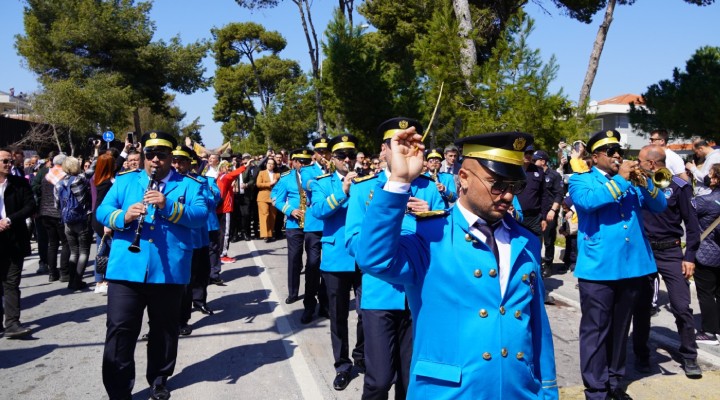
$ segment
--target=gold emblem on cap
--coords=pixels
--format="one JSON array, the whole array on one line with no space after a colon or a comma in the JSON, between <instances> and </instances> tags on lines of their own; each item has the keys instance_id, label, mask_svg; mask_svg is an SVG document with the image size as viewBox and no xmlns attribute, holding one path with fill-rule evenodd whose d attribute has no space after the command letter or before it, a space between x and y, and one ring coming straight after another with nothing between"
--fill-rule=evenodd
<instances>
[{"instance_id":1,"label":"gold emblem on cap","mask_svg":"<svg viewBox=\"0 0 720 400\"><path fill-rule=\"evenodd\" d=\"M152 132L151 134L150 132L150 138L153 139L157 138L157 134L156 132Z\"/></svg>"},{"instance_id":2,"label":"gold emblem on cap","mask_svg":"<svg viewBox=\"0 0 720 400\"><path fill-rule=\"evenodd\" d=\"M409 125L409 122L405 120L401 120L398 125L400 129L407 129Z\"/></svg>"},{"instance_id":3,"label":"gold emblem on cap","mask_svg":"<svg viewBox=\"0 0 720 400\"><path fill-rule=\"evenodd\" d=\"M613 132L609 130L606 133L607 137L613 137Z\"/></svg>"},{"instance_id":4,"label":"gold emblem on cap","mask_svg":"<svg viewBox=\"0 0 720 400\"><path fill-rule=\"evenodd\" d=\"M178 145L176 148L176 150L182 150L182 146Z\"/></svg>"},{"instance_id":5,"label":"gold emblem on cap","mask_svg":"<svg viewBox=\"0 0 720 400\"><path fill-rule=\"evenodd\" d=\"M349 140L347 136L342 136L341 140L344 142L347 142Z\"/></svg>"},{"instance_id":6,"label":"gold emblem on cap","mask_svg":"<svg viewBox=\"0 0 720 400\"><path fill-rule=\"evenodd\" d=\"M513 148L518 151L525 149L526 139L521 137L515 140L513 144Z\"/></svg>"},{"instance_id":7,"label":"gold emblem on cap","mask_svg":"<svg viewBox=\"0 0 720 400\"><path fill-rule=\"evenodd\" d=\"M320 142L322 143L326 143L328 141L324 138L321 138Z\"/></svg>"},{"instance_id":8,"label":"gold emblem on cap","mask_svg":"<svg viewBox=\"0 0 720 400\"><path fill-rule=\"evenodd\" d=\"M303 155L307 155L308 153L308 151L307 150L303 150L302 153Z\"/></svg>"}]
</instances>

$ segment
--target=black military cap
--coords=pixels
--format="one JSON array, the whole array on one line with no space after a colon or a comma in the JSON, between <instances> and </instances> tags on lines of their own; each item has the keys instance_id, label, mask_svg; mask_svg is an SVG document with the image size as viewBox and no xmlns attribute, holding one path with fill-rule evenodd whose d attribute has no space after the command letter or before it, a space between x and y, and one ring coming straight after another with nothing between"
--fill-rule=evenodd
<instances>
[{"instance_id":1,"label":"black military cap","mask_svg":"<svg viewBox=\"0 0 720 400\"><path fill-rule=\"evenodd\" d=\"M594 133L587 143L587 147L590 153L592 153L604 146L612 147L615 146L620 146L620 141L621 137L619 132L615 130L605 130Z\"/></svg>"},{"instance_id":2,"label":"black military cap","mask_svg":"<svg viewBox=\"0 0 720 400\"><path fill-rule=\"evenodd\" d=\"M428 160L432 159L436 159L443 160L442 149L431 149L427 152L426 159Z\"/></svg>"},{"instance_id":3,"label":"black military cap","mask_svg":"<svg viewBox=\"0 0 720 400\"><path fill-rule=\"evenodd\" d=\"M510 180L525 180L525 172L523 168L525 149L533 143L534 139L530 134L518 132L503 132L501 133L492 133L477 135L460 139L455 142L458 147L462 146L462 155L466 158L475 158L481 164L493 172Z\"/></svg>"},{"instance_id":4,"label":"black military cap","mask_svg":"<svg viewBox=\"0 0 720 400\"><path fill-rule=\"evenodd\" d=\"M191 160L195 159L197 157L194 151L192 150L188 147L184 145L177 145L173 151L172 152L173 157L183 157L188 159Z\"/></svg>"},{"instance_id":5,"label":"black military cap","mask_svg":"<svg viewBox=\"0 0 720 400\"><path fill-rule=\"evenodd\" d=\"M416 129L416 133L422 135L423 131L423 127L419 121L411 118L401 117L397 117L384 121L386 122L381 123L377 130L378 135L383 137L383 141L390 139L399 131L407 129L413 125Z\"/></svg>"},{"instance_id":6,"label":"black military cap","mask_svg":"<svg viewBox=\"0 0 720 400\"><path fill-rule=\"evenodd\" d=\"M291 160L299 159L311 159L312 157L313 152L307 149L302 148L300 149L296 149L291 151L290 156Z\"/></svg>"},{"instance_id":7,"label":"black military cap","mask_svg":"<svg viewBox=\"0 0 720 400\"><path fill-rule=\"evenodd\" d=\"M144 149L151 147L166 147L172 150L177 146L177 141L174 136L164 132L160 131L150 131L143 134L141 139Z\"/></svg>"},{"instance_id":8,"label":"black military cap","mask_svg":"<svg viewBox=\"0 0 720 400\"><path fill-rule=\"evenodd\" d=\"M335 151L343 150L346 151L349 149L356 149L357 138L355 136L347 134L343 134L333 138L329 141L328 146L334 154Z\"/></svg>"},{"instance_id":9,"label":"black military cap","mask_svg":"<svg viewBox=\"0 0 720 400\"><path fill-rule=\"evenodd\" d=\"M542 160L549 161L550 159L548 153L542 150L538 150L533 153L532 160Z\"/></svg>"},{"instance_id":10,"label":"black military cap","mask_svg":"<svg viewBox=\"0 0 720 400\"><path fill-rule=\"evenodd\" d=\"M327 149L328 148L328 144L330 140L326 137L321 137L312 141L312 143L314 150L318 150Z\"/></svg>"}]
</instances>

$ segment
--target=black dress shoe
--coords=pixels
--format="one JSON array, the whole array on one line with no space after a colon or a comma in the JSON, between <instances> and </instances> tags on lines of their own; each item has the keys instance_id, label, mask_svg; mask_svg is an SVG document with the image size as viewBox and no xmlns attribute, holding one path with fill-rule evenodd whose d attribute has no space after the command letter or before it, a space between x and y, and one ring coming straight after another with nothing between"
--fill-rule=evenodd
<instances>
[{"instance_id":1,"label":"black dress shoe","mask_svg":"<svg viewBox=\"0 0 720 400\"><path fill-rule=\"evenodd\" d=\"M59 280L59 275L55 274L49 273L49 276L48 281L50 282L54 282Z\"/></svg>"},{"instance_id":2,"label":"black dress shoe","mask_svg":"<svg viewBox=\"0 0 720 400\"><path fill-rule=\"evenodd\" d=\"M634 362L634 366L637 372L645 374L650 372L650 363L648 358L638 357L637 357Z\"/></svg>"},{"instance_id":3,"label":"black dress shoe","mask_svg":"<svg viewBox=\"0 0 720 400\"><path fill-rule=\"evenodd\" d=\"M337 373L336 377L333 382L333 388L338 391L341 391L345 389L348 385L350 381L350 374L347 372L341 372Z\"/></svg>"},{"instance_id":4,"label":"black dress shoe","mask_svg":"<svg viewBox=\"0 0 720 400\"><path fill-rule=\"evenodd\" d=\"M324 318L330 318L329 312L327 308L321 307L318 313L318 316Z\"/></svg>"},{"instance_id":5,"label":"black dress shoe","mask_svg":"<svg viewBox=\"0 0 720 400\"><path fill-rule=\"evenodd\" d=\"M6 328L5 331L4 336L9 339L21 338L30 334L31 333L31 329L23 326L18 323Z\"/></svg>"},{"instance_id":6,"label":"black dress shoe","mask_svg":"<svg viewBox=\"0 0 720 400\"><path fill-rule=\"evenodd\" d=\"M181 326L179 330L179 335L182 336L187 336L191 334L192 332L192 328L188 325L183 325L185 326Z\"/></svg>"},{"instance_id":7,"label":"black dress shoe","mask_svg":"<svg viewBox=\"0 0 720 400\"><path fill-rule=\"evenodd\" d=\"M311 322L313 318L314 310L310 309L305 309L299 321L303 324L307 324Z\"/></svg>"},{"instance_id":8,"label":"black dress shoe","mask_svg":"<svg viewBox=\"0 0 720 400\"><path fill-rule=\"evenodd\" d=\"M36 274L40 275L44 275L49 273L49 270L46 264L40 264L38 269L36 270Z\"/></svg>"},{"instance_id":9,"label":"black dress shoe","mask_svg":"<svg viewBox=\"0 0 720 400\"><path fill-rule=\"evenodd\" d=\"M160 384L158 385L153 385L151 388L151 393L150 400L166 400L170 398L170 392L165 386L165 385Z\"/></svg>"},{"instance_id":10,"label":"black dress shoe","mask_svg":"<svg viewBox=\"0 0 720 400\"><path fill-rule=\"evenodd\" d=\"M277 239L273 238L266 238L265 241L267 243L271 243L275 241Z\"/></svg>"},{"instance_id":11,"label":"black dress shoe","mask_svg":"<svg viewBox=\"0 0 720 400\"><path fill-rule=\"evenodd\" d=\"M195 311L199 311L204 314L207 315L214 315L214 313L212 309L211 309L206 305L203 305L199 306L194 306L193 309Z\"/></svg>"},{"instance_id":12,"label":"black dress shoe","mask_svg":"<svg viewBox=\"0 0 720 400\"><path fill-rule=\"evenodd\" d=\"M684 361L683 368L687 377L693 379L697 379L702 377L702 371L695 359L685 359Z\"/></svg>"},{"instance_id":13,"label":"black dress shoe","mask_svg":"<svg viewBox=\"0 0 720 400\"><path fill-rule=\"evenodd\" d=\"M285 299L285 303L287 304L291 304L299 300L299 297L297 296L289 296Z\"/></svg>"},{"instance_id":14,"label":"black dress shoe","mask_svg":"<svg viewBox=\"0 0 720 400\"><path fill-rule=\"evenodd\" d=\"M612 389L609 393L609 397L607 397L611 400L633 400L625 391L624 389L618 388L613 390Z\"/></svg>"},{"instance_id":15,"label":"black dress shoe","mask_svg":"<svg viewBox=\"0 0 720 400\"><path fill-rule=\"evenodd\" d=\"M225 286L225 284L223 280L219 278L209 279L209 284L212 284L220 286Z\"/></svg>"}]
</instances>

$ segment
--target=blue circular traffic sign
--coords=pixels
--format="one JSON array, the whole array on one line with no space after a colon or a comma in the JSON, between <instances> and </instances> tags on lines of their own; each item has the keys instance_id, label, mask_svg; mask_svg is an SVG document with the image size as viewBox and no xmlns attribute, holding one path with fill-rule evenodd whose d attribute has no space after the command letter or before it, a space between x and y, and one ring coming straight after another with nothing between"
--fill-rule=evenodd
<instances>
[{"instance_id":1,"label":"blue circular traffic sign","mask_svg":"<svg viewBox=\"0 0 720 400\"><path fill-rule=\"evenodd\" d=\"M114 139L114 133L111 131L107 131L102 134L102 136L103 140L107 142L112 142Z\"/></svg>"}]
</instances>

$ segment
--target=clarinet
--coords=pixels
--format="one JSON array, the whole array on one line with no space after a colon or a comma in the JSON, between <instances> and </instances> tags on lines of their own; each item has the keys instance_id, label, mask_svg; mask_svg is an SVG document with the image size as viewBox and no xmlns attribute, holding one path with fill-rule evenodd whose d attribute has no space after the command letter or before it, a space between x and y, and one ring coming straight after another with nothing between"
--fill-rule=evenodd
<instances>
[{"instance_id":1,"label":"clarinet","mask_svg":"<svg viewBox=\"0 0 720 400\"><path fill-rule=\"evenodd\" d=\"M138 218L138 224L136 230L134 239L132 243L128 248L129 251L133 253L138 253L141 251L140 246L140 242L141 234L143 226L145 214L141 214ZM156 168L152 168L149 178L149 183L146 189L145 193L151 189L153 184L155 180ZM143 205L147 206L147 204L143 200Z\"/></svg>"}]
</instances>

